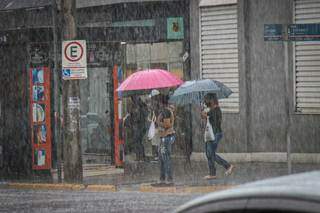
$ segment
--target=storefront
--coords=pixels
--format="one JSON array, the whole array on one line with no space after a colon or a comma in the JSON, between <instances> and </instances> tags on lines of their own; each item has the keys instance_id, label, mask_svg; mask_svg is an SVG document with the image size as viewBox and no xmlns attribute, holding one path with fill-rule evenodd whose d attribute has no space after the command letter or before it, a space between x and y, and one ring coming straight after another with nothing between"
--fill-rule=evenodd
<instances>
[{"instance_id":1,"label":"storefront","mask_svg":"<svg viewBox=\"0 0 320 213\"><path fill-rule=\"evenodd\" d=\"M168 70L183 79L190 79L190 71L189 18L189 1L113 1L100 3L94 0L89 4L85 1L77 1L77 39L87 40L87 48L88 79L80 81L81 117L81 141L82 159L84 164L108 164L113 163L114 157L115 124L114 101L114 89L115 89L113 72L115 65L121 68L124 77L139 69L160 68ZM54 40L55 36L58 43L61 42L59 18L56 24L58 32L54 34L54 20L50 0L36 7L32 4L3 9L1 13L1 29L0 40L2 53L5 57L1 59L2 68L4 75L17 76L12 84L8 84L5 79L1 79L1 85L11 88L19 87L19 92L13 97L7 95L2 88L0 103L1 103L1 126L9 126L13 129L25 129L18 134L8 131L1 131L1 141L13 140L18 142L9 147L1 142L3 153L7 150L27 150L28 159L24 162L29 165L50 166L49 152L51 153L52 167L56 167L58 142L63 146L62 132L55 132L57 128L53 125L58 121L62 121L59 112L63 107L61 88L55 86L58 75L53 74L60 68L54 66L56 59L59 65L61 59L60 46L55 51ZM40 121L36 124L32 123L30 106L36 104L42 104L37 102L31 103L30 88L30 68L45 69L49 74L51 83L47 97L47 103L49 111L46 115L51 120L39 129ZM183 117L184 109L179 109L182 116L177 120L177 124L180 137L175 145L176 153L186 154L185 143L192 143L185 128L191 123ZM40 137L44 130L52 129L51 133L44 144L34 142L34 133ZM14 114L10 105L12 102L19 103L14 109L21 114L21 120L10 119ZM19 158L16 162L12 154L8 156L1 156L0 162L10 161L14 164L19 165ZM35 147L42 150L35 154ZM36 88L44 86L40 83ZM126 109L124 104L123 113ZM13 166L8 164L7 168Z\"/></svg>"},{"instance_id":2,"label":"storefront","mask_svg":"<svg viewBox=\"0 0 320 213\"><path fill-rule=\"evenodd\" d=\"M112 72L115 65L120 67L124 78L137 70L156 68L168 70L183 79L189 78L189 62L188 58L189 52L189 18L188 2L184 1L166 1L140 2L123 3L104 5L90 5L90 7L82 7L79 4L78 15L78 38L87 40L88 46L88 80L81 83L81 97L87 97L87 99L82 99L81 108L81 116L83 121L84 127L82 125L82 135L87 135L87 137L82 137L82 146L85 158L87 162L102 163L103 158L98 158L96 154L107 153L113 153L113 147L114 135L109 135L117 126L122 121L117 121L114 111L114 98L112 92L115 85L112 86ZM181 124L179 128L181 132L180 145L176 148L180 154L184 153L185 133L186 122L180 120ZM123 99L120 115L126 113L126 99ZM100 132L107 129L105 136L106 139L102 138ZM120 126L120 134L124 134L127 131ZM132 141L123 141L126 145L131 146ZM100 121L92 123L93 117ZM98 141L105 141L104 144ZM127 148L122 147L121 151Z\"/></svg>"}]
</instances>

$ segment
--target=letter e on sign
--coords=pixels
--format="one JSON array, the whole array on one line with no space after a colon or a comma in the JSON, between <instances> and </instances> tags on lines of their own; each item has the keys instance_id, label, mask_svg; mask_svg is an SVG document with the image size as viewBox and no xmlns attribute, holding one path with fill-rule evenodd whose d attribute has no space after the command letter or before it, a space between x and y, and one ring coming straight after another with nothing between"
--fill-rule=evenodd
<instances>
[{"instance_id":1,"label":"letter e on sign","mask_svg":"<svg viewBox=\"0 0 320 213\"><path fill-rule=\"evenodd\" d=\"M81 60L81 59L83 55L83 51L84 51L83 47L79 42L75 41L73 41L66 45L65 50L64 48L64 53L67 60L71 62L75 62Z\"/></svg>"}]
</instances>

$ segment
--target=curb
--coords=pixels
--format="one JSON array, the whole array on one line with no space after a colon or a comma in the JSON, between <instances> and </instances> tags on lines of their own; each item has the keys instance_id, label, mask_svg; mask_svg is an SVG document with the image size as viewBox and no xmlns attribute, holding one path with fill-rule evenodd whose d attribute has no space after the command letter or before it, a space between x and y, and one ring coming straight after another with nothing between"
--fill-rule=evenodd
<instances>
[{"instance_id":1,"label":"curb","mask_svg":"<svg viewBox=\"0 0 320 213\"><path fill-rule=\"evenodd\" d=\"M117 191L117 187L114 185L88 185L86 188L86 190L91 191L98 192L96 191L103 192L115 192Z\"/></svg>"},{"instance_id":2,"label":"curb","mask_svg":"<svg viewBox=\"0 0 320 213\"><path fill-rule=\"evenodd\" d=\"M19 190L20 189L44 190L66 190L79 191L102 192L115 192L119 191L116 185L94 185L72 184L53 184L31 183L8 183L6 184L1 184L0 188L15 189ZM149 183L147 184L141 184L138 190L132 190L128 189L124 191L134 191L154 193L182 193L186 194L195 193L207 193L224 190L232 188L237 185L220 185L198 186L167 186L161 187L153 186Z\"/></svg>"},{"instance_id":3,"label":"curb","mask_svg":"<svg viewBox=\"0 0 320 213\"><path fill-rule=\"evenodd\" d=\"M2 185L3 188L16 189L24 189L43 190L69 190L78 191L82 190L95 191L116 192L116 186L112 185L90 185L86 186L82 184L55 184L29 183L9 183Z\"/></svg>"},{"instance_id":4,"label":"curb","mask_svg":"<svg viewBox=\"0 0 320 213\"><path fill-rule=\"evenodd\" d=\"M188 187L184 187L180 189L178 189L178 192L185 193L207 193L219 191L230 189L235 187L237 185L211 185L209 186L198 186Z\"/></svg>"},{"instance_id":5,"label":"curb","mask_svg":"<svg viewBox=\"0 0 320 213\"><path fill-rule=\"evenodd\" d=\"M219 185L201 186L181 187L177 186L163 187L155 187L150 185L152 184L141 184L139 190L141 192L163 193L207 193L224 190L232 188L236 186L237 185Z\"/></svg>"},{"instance_id":6,"label":"curb","mask_svg":"<svg viewBox=\"0 0 320 213\"><path fill-rule=\"evenodd\" d=\"M158 192L163 193L175 193L177 192L177 188L175 186L165 187L155 187L150 185L152 184L141 184L139 190L141 192L147 192L160 193Z\"/></svg>"},{"instance_id":7,"label":"curb","mask_svg":"<svg viewBox=\"0 0 320 213\"><path fill-rule=\"evenodd\" d=\"M38 183L40 184L24 183L9 183L5 185L4 186L11 189L33 189L52 190L73 190L77 191L85 189L85 186L81 184L44 184Z\"/></svg>"}]
</instances>

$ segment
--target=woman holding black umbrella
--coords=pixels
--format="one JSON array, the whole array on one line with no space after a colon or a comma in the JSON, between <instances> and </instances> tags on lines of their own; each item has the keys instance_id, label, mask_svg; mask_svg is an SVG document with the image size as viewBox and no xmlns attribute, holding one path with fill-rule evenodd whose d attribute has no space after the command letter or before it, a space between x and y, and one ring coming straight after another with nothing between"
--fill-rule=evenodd
<instances>
[{"instance_id":1,"label":"woman holding black umbrella","mask_svg":"<svg viewBox=\"0 0 320 213\"><path fill-rule=\"evenodd\" d=\"M204 178L208 179L212 179L216 178L215 161L223 166L227 170L225 175L229 175L233 172L234 166L230 164L226 161L216 154L217 147L219 143L223 136L221 127L222 115L221 110L219 106L218 99L227 98L232 94L232 90L222 83L218 81L209 79L200 79L202 80L185 81L179 88L175 90L173 95L170 98L170 103L182 106L190 104L201 104L205 99L205 102L208 107L207 111L202 112L202 117L207 120L207 124L205 137L206 145L206 155L207 155L210 174Z\"/></svg>"},{"instance_id":2,"label":"woman holding black umbrella","mask_svg":"<svg viewBox=\"0 0 320 213\"><path fill-rule=\"evenodd\" d=\"M234 169L234 165L231 164L217 154L216 153L217 148L219 143L223 136L221 125L222 117L222 113L219 104L218 100L214 94L207 94L205 98L205 103L209 110L204 110L202 113L202 118L207 119L207 124L205 136L205 148L206 154L208 161L209 171L209 175L204 177L207 179L216 179L216 171L215 162L223 166L226 170L225 174L230 175Z\"/></svg>"}]
</instances>

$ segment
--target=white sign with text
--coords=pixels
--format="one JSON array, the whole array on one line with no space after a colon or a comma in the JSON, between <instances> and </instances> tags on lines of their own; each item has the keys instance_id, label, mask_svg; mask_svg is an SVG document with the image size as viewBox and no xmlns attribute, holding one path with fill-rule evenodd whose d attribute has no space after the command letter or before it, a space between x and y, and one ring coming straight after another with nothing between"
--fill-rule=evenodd
<instances>
[{"instance_id":1,"label":"white sign with text","mask_svg":"<svg viewBox=\"0 0 320 213\"><path fill-rule=\"evenodd\" d=\"M87 66L86 45L86 41L84 40L72 40L68 41L63 41L62 44L62 76L64 80L68 80L85 79L87 78Z\"/></svg>"}]
</instances>

